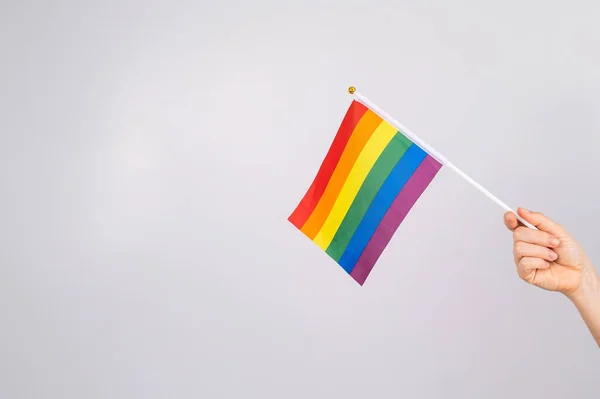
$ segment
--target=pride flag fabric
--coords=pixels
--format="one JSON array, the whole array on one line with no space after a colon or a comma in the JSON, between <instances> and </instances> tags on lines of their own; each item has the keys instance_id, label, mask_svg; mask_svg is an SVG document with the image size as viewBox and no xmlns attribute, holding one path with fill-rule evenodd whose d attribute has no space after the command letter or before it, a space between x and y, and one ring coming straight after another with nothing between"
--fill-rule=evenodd
<instances>
[{"instance_id":1,"label":"pride flag fabric","mask_svg":"<svg viewBox=\"0 0 600 399\"><path fill-rule=\"evenodd\" d=\"M357 282L362 286L394 234L411 209L441 168L442 164L369 108L357 100L353 100L347 111L313 182L302 199L288 219L298 229L331 257Z\"/></svg>"}]
</instances>

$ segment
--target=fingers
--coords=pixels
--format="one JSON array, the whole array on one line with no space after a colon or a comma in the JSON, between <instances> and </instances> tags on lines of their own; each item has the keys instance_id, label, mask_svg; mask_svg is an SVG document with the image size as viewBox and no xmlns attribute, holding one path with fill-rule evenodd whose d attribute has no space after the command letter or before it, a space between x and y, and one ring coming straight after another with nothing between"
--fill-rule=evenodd
<instances>
[{"instance_id":1,"label":"fingers","mask_svg":"<svg viewBox=\"0 0 600 399\"><path fill-rule=\"evenodd\" d=\"M522 226L522 223L519 222L516 216L513 212L506 212L504 215L504 223L507 228L511 231L514 231L518 226Z\"/></svg>"},{"instance_id":2,"label":"fingers","mask_svg":"<svg viewBox=\"0 0 600 399\"><path fill-rule=\"evenodd\" d=\"M531 283L535 283L538 270L548 269L554 261L558 260L558 254L552 249L559 246L560 242L559 237L563 238L568 236L564 229L560 225L544 215L538 212L532 212L520 207L517 212L521 218L537 228L538 230L527 227L522 224L514 213L510 212L505 213L504 218L504 224L509 230L513 232L513 238L514 244L513 249L514 261L517 267L518 274L522 279Z\"/></svg>"},{"instance_id":3,"label":"fingers","mask_svg":"<svg viewBox=\"0 0 600 399\"><path fill-rule=\"evenodd\" d=\"M547 247L526 242L518 241L520 242L515 243L513 252L515 260L515 262L519 262L525 258L539 259L544 260L550 262L555 261L558 257L557 253Z\"/></svg>"},{"instance_id":4,"label":"fingers","mask_svg":"<svg viewBox=\"0 0 600 399\"><path fill-rule=\"evenodd\" d=\"M524 242L546 247L553 248L557 247L560 243L559 239L553 235L545 231L531 229L523 226L519 226L513 230L513 239L515 243L520 242Z\"/></svg>"},{"instance_id":5,"label":"fingers","mask_svg":"<svg viewBox=\"0 0 600 399\"><path fill-rule=\"evenodd\" d=\"M557 223L552 220L541 213L537 212L532 212L523 208L519 208L518 211L519 215L525 220L533 225L539 229L548 233L558 236L564 234L564 229Z\"/></svg>"},{"instance_id":6,"label":"fingers","mask_svg":"<svg viewBox=\"0 0 600 399\"><path fill-rule=\"evenodd\" d=\"M542 258L530 257L523 257L517 264L517 271L519 276L523 279L527 281L531 280L534 271L538 269L547 269L550 267L550 263Z\"/></svg>"}]
</instances>

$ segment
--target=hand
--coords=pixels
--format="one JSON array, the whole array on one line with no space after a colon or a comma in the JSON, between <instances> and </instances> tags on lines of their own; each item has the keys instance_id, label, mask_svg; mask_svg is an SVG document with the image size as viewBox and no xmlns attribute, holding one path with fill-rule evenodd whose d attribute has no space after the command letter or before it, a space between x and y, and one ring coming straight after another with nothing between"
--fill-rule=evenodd
<instances>
[{"instance_id":1,"label":"hand","mask_svg":"<svg viewBox=\"0 0 600 399\"><path fill-rule=\"evenodd\" d=\"M582 289L582 281L586 281L585 274L592 270L591 262L580 245L562 226L540 213L531 212L519 207L518 213L525 220L538 228L537 230L526 227L518 221L514 213L508 211L504 216L504 222L507 228L513 232L513 253L518 275L525 281L546 290L560 292L568 296L577 295Z\"/></svg>"}]
</instances>

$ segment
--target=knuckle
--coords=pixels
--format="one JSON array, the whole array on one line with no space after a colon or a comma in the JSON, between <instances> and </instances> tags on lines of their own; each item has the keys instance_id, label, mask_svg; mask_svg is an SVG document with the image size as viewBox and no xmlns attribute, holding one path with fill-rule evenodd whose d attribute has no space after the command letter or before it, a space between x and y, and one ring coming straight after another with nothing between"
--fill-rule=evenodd
<instances>
[{"instance_id":1,"label":"knuckle","mask_svg":"<svg viewBox=\"0 0 600 399\"><path fill-rule=\"evenodd\" d=\"M549 263L545 260L540 258L527 257L523 257L519 262L519 267L524 271L522 272L526 272L533 269L543 268Z\"/></svg>"},{"instance_id":2,"label":"knuckle","mask_svg":"<svg viewBox=\"0 0 600 399\"><path fill-rule=\"evenodd\" d=\"M514 244L514 251L518 254L522 254L524 250L524 243L521 241L519 241Z\"/></svg>"},{"instance_id":3,"label":"knuckle","mask_svg":"<svg viewBox=\"0 0 600 399\"><path fill-rule=\"evenodd\" d=\"M521 236L523 232L524 227L522 226L517 226L513 231L513 238L516 240L518 240Z\"/></svg>"},{"instance_id":4,"label":"knuckle","mask_svg":"<svg viewBox=\"0 0 600 399\"><path fill-rule=\"evenodd\" d=\"M520 259L518 263L519 268L524 269L526 269L529 265L529 258L524 257Z\"/></svg>"}]
</instances>

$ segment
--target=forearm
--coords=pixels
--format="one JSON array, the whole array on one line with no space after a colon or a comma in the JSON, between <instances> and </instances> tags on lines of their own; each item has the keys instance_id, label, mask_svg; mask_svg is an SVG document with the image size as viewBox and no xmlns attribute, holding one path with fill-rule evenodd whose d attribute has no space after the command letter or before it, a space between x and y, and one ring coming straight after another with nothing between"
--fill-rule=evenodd
<instances>
[{"instance_id":1,"label":"forearm","mask_svg":"<svg viewBox=\"0 0 600 399\"><path fill-rule=\"evenodd\" d=\"M600 278L594 268L590 266L582 277L581 287L580 290L569 297L577 309L597 344L600 348Z\"/></svg>"}]
</instances>

